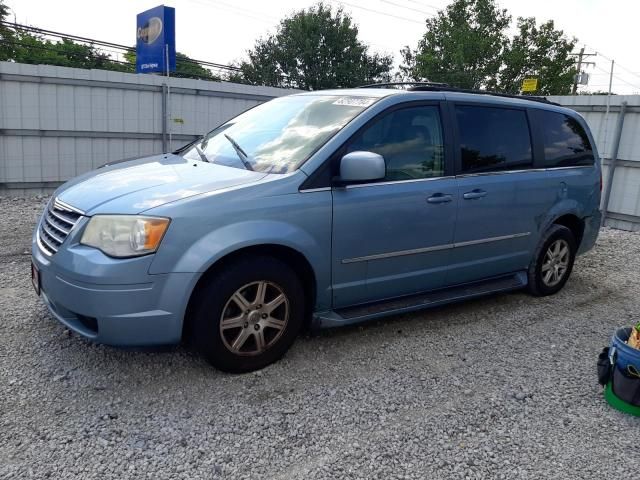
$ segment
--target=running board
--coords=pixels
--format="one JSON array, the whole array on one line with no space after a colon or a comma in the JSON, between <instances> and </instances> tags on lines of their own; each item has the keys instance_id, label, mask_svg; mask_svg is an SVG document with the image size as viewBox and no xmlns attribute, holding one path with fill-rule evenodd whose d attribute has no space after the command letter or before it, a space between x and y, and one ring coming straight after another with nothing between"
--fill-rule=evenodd
<instances>
[{"instance_id":1,"label":"running board","mask_svg":"<svg viewBox=\"0 0 640 480\"><path fill-rule=\"evenodd\" d=\"M314 317L314 326L321 328L343 326L389 315L410 312L500 292L521 289L527 285L527 277L526 272L519 272L511 275L456 286L430 292L407 296L376 302L316 313Z\"/></svg>"}]
</instances>

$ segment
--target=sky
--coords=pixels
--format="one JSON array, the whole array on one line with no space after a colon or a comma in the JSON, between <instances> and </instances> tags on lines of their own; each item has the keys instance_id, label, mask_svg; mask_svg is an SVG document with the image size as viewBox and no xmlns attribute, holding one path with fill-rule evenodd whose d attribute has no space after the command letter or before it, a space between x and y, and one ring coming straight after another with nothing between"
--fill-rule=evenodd
<instances>
[{"instance_id":1,"label":"sky","mask_svg":"<svg viewBox=\"0 0 640 480\"><path fill-rule=\"evenodd\" d=\"M595 61L597 65L584 68L590 75L588 90L607 90L612 59L615 60L613 84L614 93L623 94L640 93L640 56L636 47L640 42L640 31L637 20L640 16L640 0L498 0L499 6L507 9L514 19L519 16L534 16L539 22L551 19L569 36L578 38L577 51L584 46L586 53L599 53L584 60ZM274 32L280 19L296 10L313 5L315 0L167 0L164 4L176 7L176 36L177 50L195 59L226 64L243 58L258 38ZM18 22L41 28L128 45L135 45L135 18L137 13L160 4L161 0L110 0L106 2L91 0L5 0ZM449 4L449 0L324 0L336 8L341 6L352 16L360 31L360 37L374 51L394 55L396 61L400 61L399 50L406 45L415 47L424 32L424 20Z\"/></svg>"}]
</instances>

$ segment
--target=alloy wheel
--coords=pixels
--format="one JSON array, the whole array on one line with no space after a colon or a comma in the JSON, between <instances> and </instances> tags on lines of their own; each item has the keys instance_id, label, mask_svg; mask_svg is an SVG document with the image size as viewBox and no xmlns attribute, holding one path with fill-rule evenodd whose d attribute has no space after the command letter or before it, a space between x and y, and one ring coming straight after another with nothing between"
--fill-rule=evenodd
<instances>
[{"instance_id":1,"label":"alloy wheel","mask_svg":"<svg viewBox=\"0 0 640 480\"><path fill-rule=\"evenodd\" d=\"M563 239L558 239L551 244L547 250L541 267L542 279L543 283L548 287L552 287L558 284L564 277L568 270L570 258L570 248L568 242Z\"/></svg>"},{"instance_id":2,"label":"alloy wheel","mask_svg":"<svg viewBox=\"0 0 640 480\"><path fill-rule=\"evenodd\" d=\"M247 284L238 289L228 300L223 310L219 324L220 334L226 349L237 355L259 355L275 344L285 331L289 318L290 308L288 299L282 288L273 282L263 280Z\"/></svg>"}]
</instances>

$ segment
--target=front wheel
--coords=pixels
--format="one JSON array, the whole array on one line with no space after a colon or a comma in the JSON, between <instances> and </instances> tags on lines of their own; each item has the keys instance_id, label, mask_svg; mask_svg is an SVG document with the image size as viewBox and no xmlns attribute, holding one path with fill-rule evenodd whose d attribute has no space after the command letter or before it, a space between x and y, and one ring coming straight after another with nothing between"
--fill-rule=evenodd
<instances>
[{"instance_id":1,"label":"front wheel","mask_svg":"<svg viewBox=\"0 0 640 480\"><path fill-rule=\"evenodd\" d=\"M545 296L554 294L561 290L566 283L571 273L574 263L577 248L575 238L570 229L560 225L552 225L546 232L535 253L528 272L528 287L531 294L538 296Z\"/></svg>"},{"instance_id":2,"label":"front wheel","mask_svg":"<svg viewBox=\"0 0 640 480\"><path fill-rule=\"evenodd\" d=\"M261 369L283 356L295 339L303 323L304 311L304 292L297 275L288 265L273 257L249 257L229 265L217 274L208 279L199 291L194 311L194 341L199 350L212 365L221 370L234 373L240 373Z\"/></svg>"}]
</instances>

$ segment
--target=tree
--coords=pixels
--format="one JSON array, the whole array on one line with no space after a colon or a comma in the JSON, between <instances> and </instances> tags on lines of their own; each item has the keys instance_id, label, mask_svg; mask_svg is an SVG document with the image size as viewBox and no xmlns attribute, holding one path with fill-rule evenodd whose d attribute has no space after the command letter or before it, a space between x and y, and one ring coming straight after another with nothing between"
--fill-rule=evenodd
<instances>
[{"instance_id":1,"label":"tree","mask_svg":"<svg viewBox=\"0 0 640 480\"><path fill-rule=\"evenodd\" d=\"M17 31L14 35L16 41L14 51L11 60L19 63L55 65L89 69L93 68L109 70L128 71L127 66L113 61L108 55L98 50L92 45L81 44L65 38L58 42L46 40L39 36Z\"/></svg>"},{"instance_id":2,"label":"tree","mask_svg":"<svg viewBox=\"0 0 640 480\"><path fill-rule=\"evenodd\" d=\"M128 72L135 72L135 51L128 51L124 54L125 62L116 61L108 54L97 49L94 45L81 43L65 38L57 42L47 40L38 35L18 31L13 33L12 42L14 47L6 59L14 61L18 63L54 65L88 69L97 69ZM177 52L176 57L176 71L171 74L180 77L212 80L219 80L220 78L191 59L187 55Z\"/></svg>"},{"instance_id":3,"label":"tree","mask_svg":"<svg viewBox=\"0 0 640 480\"><path fill-rule=\"evenodd\" d=\"M511 40L503 55L504 66L499 75L499 90L514 94L519 92L522 80L526 77L538 77L538 94L547 95L565 95L570 93L574 76L576 72L573 59L570 54L576 43L576 39L567 39L561 30L555 30L553 21L549 20L538 27L535 18L525 18L519 17L517 21L518 34Z\"/></svg>"},{"instance_id":4,"label":"tree","mask_svg":"<svg viewBox=\"0 0 640 480\"><path fill-rule=\"evenodd\" d=\"M172 75L181 77L203 79L213 81L220 80L219 76L215 75L208 69L202 66L189 57L185 54L178 52L176 54L176 71L172 73Z\"/></svg>"},{"instance_id":5,"label":"tree","mask_svg":"<svg viewBox=\"0 0 640 480\"><path fill-rule=\"evenodd\" d=\"M333 11L330 6L320 3L310 8L299 11L281 21L275 33L257 41L253 49L248 52L248 59L240 63L243 80L249 83L313 90L342 87L351 87L382 80L389 80L392 61L392 57L369 53L368 46L358 39L358 28L349 16L340 9ZM234 79L240 78L235 74Z\"/></svg>"},{"instance_id":6,"label":"tree","mask_svg":"<svg viewBox=\"0 0 640 480\"><path fill-rule=\"evenodd\" d=\"M176 54L176 71L171 73L172 76L187 78L203 79L213 81L220 80L219 76L215 75L208 69L202 66L185 54L178 52ZM132 71L135 71L136 57L135 47L124 54L125 59L131 66Z\"/></svg>"},{"instance_id":7,"label":"tree","mask_svg":"<svg viewBox=\"0 0 640 480\"><path fill-rule=\"evenodd\" d=\"M574 62L570 54L577 40L566 38L562 30L556 30L552 20L537 26L535 18L517 18L517 34L511 39L506 35L512 19L506 10L499 9L494 0L456 0L445 9L426 21L426 31L415 50L407 46L401 51L404 63L400 67L401 77L413 80L427 80L447 83L456 87L476 89L490 89L511 93L519 93L522 79L530 76L538 78L539 89L537 94L569 94L575 72Z\"/></svg>"},{"instance_id":8,"label":"tree","mask_svg":"<svg viewBox=\"0 0 640 480\"><path fill-rule=\"evenodd\" d=\"M507 11L499 9L493 0L456 0L443 11L439 11L436 16L426 20L426 31L415 50L405 47L401 52L404 62L400 69L404 77L414 80L425 80L447 83L455 87L476 89L484 87L495 87L496 77L501 65L501 56L508 42L505 32L510 23L511 18Z\"/></svg>"},{"instance_id":9,"label":"tree","mask_svg":"<svg viewBox=\"0 0 640 480\"><path fill-rule=\"evenodd\" d=\"M0 23L0 61L5 61L11 59L14 53L15 41L13 31L2 23ZM0 22L5 22L9 14L9 7L5 4L3 0L0 0Z\"/></svg>"}]
</instances>

